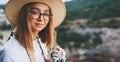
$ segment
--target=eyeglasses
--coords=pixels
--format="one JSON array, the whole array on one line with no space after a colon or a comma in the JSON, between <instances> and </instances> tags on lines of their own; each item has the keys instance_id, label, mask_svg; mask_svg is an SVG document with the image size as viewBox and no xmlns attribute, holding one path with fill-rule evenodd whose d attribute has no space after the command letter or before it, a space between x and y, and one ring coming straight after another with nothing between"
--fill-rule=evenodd
<instances>
[{"instance_id":1,"label":"eyeglasses","mask_svg":"<svg viewBox=\"0 0 120 62\"><path fill-rule=\"evenodd\" d=\"M34 19L38 19L42 16L44 17L42 18L46 21L48 21L51 15L52 17L52 14L48 13L43 13L45 14L39 13L41 12L37 9L31 9L29 12L30 16Z\"/></svg>"}]
</instances>

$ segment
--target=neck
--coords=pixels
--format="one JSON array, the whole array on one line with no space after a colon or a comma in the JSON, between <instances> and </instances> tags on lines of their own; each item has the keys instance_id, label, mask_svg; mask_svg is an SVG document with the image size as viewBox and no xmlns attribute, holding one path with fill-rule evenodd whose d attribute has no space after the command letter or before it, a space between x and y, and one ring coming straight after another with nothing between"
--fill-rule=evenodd
<instances>
[{"instance_id":1,"label":"neck","mask_svg":"<svg viewBox=\"0 0 120 62\"><path fill-rule=\"evenodd\" d=\"M34 41L37 37L39 32L33 32L32 37Z\"/></svg>"}]
</instances>

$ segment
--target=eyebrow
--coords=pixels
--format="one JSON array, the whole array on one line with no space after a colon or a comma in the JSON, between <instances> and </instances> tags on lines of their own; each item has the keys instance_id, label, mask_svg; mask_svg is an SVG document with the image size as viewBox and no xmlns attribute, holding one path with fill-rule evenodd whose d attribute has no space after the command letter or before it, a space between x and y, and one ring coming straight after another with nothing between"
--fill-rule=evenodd
<instances>
[{"instance_id":1,"label":"eyebrow","mask_svg":"<svg viewBox=\"0 0 120 62\"><path fill-rule=\"evenodd\" d=\"M41 10L35 7L31 7L30 10L34 9ZM51 10L45 10L45 12L48 11L49 12Z\"/></svg>"}]
</instances>

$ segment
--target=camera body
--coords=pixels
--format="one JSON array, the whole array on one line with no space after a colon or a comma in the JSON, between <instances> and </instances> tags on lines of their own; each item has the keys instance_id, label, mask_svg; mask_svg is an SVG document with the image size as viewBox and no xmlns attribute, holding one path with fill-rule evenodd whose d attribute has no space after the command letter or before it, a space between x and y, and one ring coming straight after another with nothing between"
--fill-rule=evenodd
<instances>
[{"instance_id":1,"label":"camera body","mask_svg":"<svg viewBox=\"0 0 120 62\"><path fill-rule=\"evenodd\" d=\"M51 53L51 57L53 60L53 62L66 62L66 58L62 56L62 52L58 51L53 52Z\"/></svg>"}]
</instances>

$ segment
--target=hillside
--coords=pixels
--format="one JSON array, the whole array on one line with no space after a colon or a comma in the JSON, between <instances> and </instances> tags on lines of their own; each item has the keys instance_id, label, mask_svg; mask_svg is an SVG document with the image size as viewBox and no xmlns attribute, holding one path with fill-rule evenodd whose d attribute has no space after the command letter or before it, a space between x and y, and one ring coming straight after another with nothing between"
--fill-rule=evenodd
<instances>
[{"instance_id":1,"label":"hillside","mask_svg":"<svg viewBox=\"0 0 120 62\"><path fill-rule=\"evenodd\" d=\"M70 2L66 2L67 13L66 17L64 21L61 25L57 30L59 34L58 35L58 40L57 40L59 44L64 45L63 47L64 47L68 46L71 42L75 42L75 47L79 47L81 45L79 44L85 43L86 45L87 43L86 48L89 48L90 47L88 43L90 36L89 34L85 35L82 35L74 32L74 33L69 31L74 29L70 29L73 28L77 30L77 28L87 28L85 27L100 28L104 27L111 28L120 28L120 3L119 5L120 0L74 0ZM92 46L94 46L101 43L101 41L98 36L98 38L94 41L99 41ZM82 22L85 24L80 23Z\"/></svg>"},{"instance_id":2,"label":"hillside","mask_svg":"<svg viewBox=\"0 0 120 62\"><path fill-rule=\"evenodd\" d=\"M120 3L119 5L120 0L74 0L70 2L66 2L67 12L67 17L66 18L71 20L71 19L75 20L73 19L78 19L79 17L79 19L83 18L92 19L99 19L104 18L108 17L106 18L111 17L116 17L120 16L120 8L119 10L120 6Z\"/></svg>"}]
</instances>

